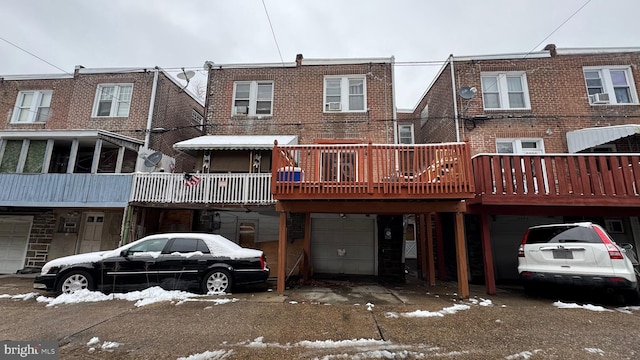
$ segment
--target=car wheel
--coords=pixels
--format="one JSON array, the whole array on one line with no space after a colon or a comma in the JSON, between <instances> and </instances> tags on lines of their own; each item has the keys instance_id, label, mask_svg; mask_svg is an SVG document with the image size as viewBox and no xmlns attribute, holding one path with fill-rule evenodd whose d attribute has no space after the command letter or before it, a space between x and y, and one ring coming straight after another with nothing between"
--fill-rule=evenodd
<instances>
[{"instance_id":1,"label":"car wheel","mask_svg":"<svg viewBox=\"0 0 640 360\"><path fill-rule=\"evenodd\" d=\"M231 289L232 284L232 280L230 275L228 271L221 269L217 269L208 273L205 278L203 284L203 292L207 294L210 293L225 293Z\"/></svg>"},{"instance_id":2,"label":"car wheel","mask_svg":"<svg viewBox=\"0 0 640 360\"><path fill-rule=\"evenodd\" d=\"M87 272L79 270L75 270L67 273L61 278L58 284L57 292L64 294L70 294L80 290L86 289L93 290L93 281L91 276Z\"/></svg>"}]
</instances>

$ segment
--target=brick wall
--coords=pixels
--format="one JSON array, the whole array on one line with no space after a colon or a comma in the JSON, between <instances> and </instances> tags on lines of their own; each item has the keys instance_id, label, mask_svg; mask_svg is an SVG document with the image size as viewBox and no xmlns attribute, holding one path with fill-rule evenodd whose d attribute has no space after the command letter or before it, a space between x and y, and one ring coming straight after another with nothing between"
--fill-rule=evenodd
<instances>
[{"instance_id":1,"label":"brick wall","mask_svg":"<svg viewBox=\"0 0 640 360\"><path fill-rule=\"evenodd\" d=\"M386 143L393 142L393 111L391 65L387 63L368 63L351 65L303 65L295 67L229 68L212 68L209 73L206 119L208 125L208 133L214 135L298 135L300 144L310 144L322 139L359 139L376 143ZM357 75L366 73L366 98L368 111L355 113L323 112L324 104L324 75ZM232 108L234 81L247 81L270 80L274 83L273 102L273 115L268 117L232 116Z\"/></svg>"},{"instance_id":2,"label":"brick wall","mask_svg":"<svg viewBox=\"0 0 640 360\"><path fill-rule=\"evenodd\" d=\"M640 105L602 105L594 106L589 104L583 72L583 66L631 65L636 90L640 88L640 70L634 64L640 63L640 53L628 53L568 55L560 55L544 58L460 61L455 63L456 86L476 87L479 91L470 101L457 97L458 111L462 117L487 116L487 120L460 121L460 138L469 140L474 154L484 152L496 152L495 142L496 138L520 138L525 137L544 138L545 153L567 153L566 132L584 128L629 124L638 124L640 116ZM454 122L450 70L447 65L417 107L413 115L418 117L425 105L429 103L429 120L419 133L418 142L430 142L451 141L451 134L455 134L455 129L451 126ZM484 110L481 89L481 72L524 71L526 74L531 105L531 110Z\"/></svg>"}]
</instances>

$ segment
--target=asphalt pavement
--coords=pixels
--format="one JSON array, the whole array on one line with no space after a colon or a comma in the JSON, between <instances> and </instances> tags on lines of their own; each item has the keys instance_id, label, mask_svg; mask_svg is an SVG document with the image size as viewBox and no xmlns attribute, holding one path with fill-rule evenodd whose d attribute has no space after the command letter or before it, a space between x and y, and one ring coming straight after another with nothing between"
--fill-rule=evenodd
<instances>
[{"instance_id":1,"label":"asphalt pavement","mask_svg":"<svg viewBox=\"0 0 640 360\"><path fill-rule=\"evenodd\" d=\"M166 301L138 307L132 301L116 300L47 306L36 297L20 298L15 295L33 293L31 276L0 276L0 340L58 341L60 359L306 359L413 359L440 358L465 359L640 359L640 308L623 306L614 299L563 299L564 304L590 305L566 310L555 305L555 294L528 298L518 288L500 289L496 295L486 295L483 286L470 286L470 299L461 299L456 295L457 283L443 282L429 288L419 279L410 279L404 286L390 286L368 281L317 280L289 288L282 297L275 292L275 282L266 287L249 288L222 296L208 296L187 302Z\"/></svg>"}]
</instances>

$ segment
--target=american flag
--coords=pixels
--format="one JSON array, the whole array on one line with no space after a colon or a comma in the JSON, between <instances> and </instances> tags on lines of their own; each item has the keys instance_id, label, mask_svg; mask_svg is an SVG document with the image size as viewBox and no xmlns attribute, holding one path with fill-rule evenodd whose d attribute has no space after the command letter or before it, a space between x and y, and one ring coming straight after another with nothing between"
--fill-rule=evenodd
<instances>
[{"instance_id":1,"label":"american flag","mask_svg":"<svg viewBox=\"0 0 640 360\"><path fill-rule=\"evenodd\" d=\"M197 186L201 179L198 177L194 175L187 173L184 175L185 185L186 186Z\"/></svg>"}]
</instances>

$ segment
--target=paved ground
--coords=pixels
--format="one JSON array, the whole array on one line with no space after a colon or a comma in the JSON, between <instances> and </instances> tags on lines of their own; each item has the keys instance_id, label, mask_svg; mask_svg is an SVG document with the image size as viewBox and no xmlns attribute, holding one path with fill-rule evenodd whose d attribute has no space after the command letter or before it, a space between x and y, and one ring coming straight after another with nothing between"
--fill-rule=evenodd
<instances>
[{"instance_id":1,"label":"paved ground","mask_svg":"<svg viewBox=\"0 0 640 360\"><path fill-rule=\"evenodd\" d=\"M486 296L483 287L471 287L471 299L457 299L455 283L441 283L429 289L417 280L401 287L387 286L367 282L321 281L287 290L284 297L262 287L222 297L237 301L219 305L206 301L191 301L180 304L168 302L136 307L133 302L121 300L61 305L49 307L33 298L22 300L5 296L33 292L31 277L0 276L0 340L56 340L60 345L60 359L175 359L192 355L191 359L354 359L381 358L534 359L640 359L640 308L623 309L615 298L588 299L591 304L603 303L602 311L580 309L561 309L553 305L555 294L531 299L517 290L500 290L497 295ZM86 345L95 336L101 340L95 345ZM109 342L119 343L117 347L109 349ZM206 297L210 301L221 297ZM408 317L411 313L422 317Z\"/></svg>"}]
</instances>

